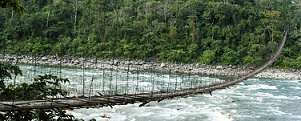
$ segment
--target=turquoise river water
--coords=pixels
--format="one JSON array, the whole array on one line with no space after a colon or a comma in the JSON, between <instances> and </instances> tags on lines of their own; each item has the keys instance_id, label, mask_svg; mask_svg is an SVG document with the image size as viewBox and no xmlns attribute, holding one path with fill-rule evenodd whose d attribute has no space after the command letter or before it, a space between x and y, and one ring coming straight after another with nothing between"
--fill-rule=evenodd
<instances>
[{"instance_id":1,"label":"turquoise river water","mask_svg":"<svg viewBox=\"0 0 301 121\"><path fill-rule=\"evenodd\" d=\"M249 121L301 121L301 80L286 80L264 79L252 78L230 88L213 92L212 96L208 94L198 95L194 97L171 99L160 102L151 102L143 107L139 107L139 104L134 104L115 106L113 108L107 107L96 109L77 109L66 112L72 114L77 118L87 120L94 118L98 121L179 121L226 121L230 120ZM17 77L17 83L26 82L33 82L32 78L44 73L50 73L61 77L70 79L71 84L63 84L64 87L71 91L73 96L82 95L82 89L89 93L89 88L93 87L92 95L97 93L95 92L100 92L104 94L111 93L121 93L126 92L130 93L146 92L149 90L159 90L171 88L176 89L188 87L194 84L207 84L213 81L220 82L227 80L227 78L202 76L198 75L181 75L162 73L138 72L129 74L125 71L115 71L91 69L87 69L83 70L79 68L64 68L60 69L56 67L24 65L19 65L24 75ZM174 83L181 84L181 87L168 87ZM186 81L189 79L194 79L193 83ZM228 102L227 100L231 99L235 102ZM82 83L83 78L85 83L83 87ZM112 76L101 76L106 74ZM12 81L8 81L5 83L12 83ZM93 85L90 84L93 79ZM116 83L118 87L115 87Z\"/></svg>"}]
</instances>

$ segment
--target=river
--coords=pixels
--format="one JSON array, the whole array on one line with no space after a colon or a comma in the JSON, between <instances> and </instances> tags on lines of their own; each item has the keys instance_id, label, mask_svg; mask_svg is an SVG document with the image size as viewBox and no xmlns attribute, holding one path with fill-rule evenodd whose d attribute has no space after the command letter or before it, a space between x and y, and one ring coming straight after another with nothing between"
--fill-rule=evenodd
<instances>
[{"instance_id":1,"label":"river","mask_svg":"<svg viewBox=\"0 0 301 121\"><path fill-rule=\"evenodd\" d=\"M200 121L225 121L229 120L252 121L301 121L301 85L300 80L283 80L267 79L251 78L235 86L226 89L213 92L211 97L209 94L197 95L193 97L172 99L168 100L164 100L160 102L151 102L143 107L139 107L139 104L132 104L109 107L105 107L97 109L76 109L71 111L67 111L68 114L72 114L77 118L87 120L94 118L98 121L106 120L113 121ZM132 92L130 93L146 92L150 90L174 89L194 87L194 85L201 84L205 85L211 82L218 82L227 81L228 78L181 74L138 72L129 73L125 71L117 71L90 69L70 68L64 68L60 69L54 66L45 66L19 65L23 72L23 76L17 76L17 83L25 82L30 83L34 80L32 78L45 73L50 73L61 77L70 79L70 84L62 84L66 89L71 90L72 96L82 95L82 88L86 89L85 96L93 88L91 95L99 92L105 94L109 94L113 92L116 93ZM169 87L169 84L181 84L181 87ZM194 83L188 82L187 79L192 79ZM84 78L85 85L81 84ZM6 83L12 83L12 81L6 81ZM226 101L231 99L235 102ZM101 76L103 75L112 75L110 76ZM93 82L93 85L89 85ZM118 87L115 87L116 83Z\"/></svg>"}]
</instances>

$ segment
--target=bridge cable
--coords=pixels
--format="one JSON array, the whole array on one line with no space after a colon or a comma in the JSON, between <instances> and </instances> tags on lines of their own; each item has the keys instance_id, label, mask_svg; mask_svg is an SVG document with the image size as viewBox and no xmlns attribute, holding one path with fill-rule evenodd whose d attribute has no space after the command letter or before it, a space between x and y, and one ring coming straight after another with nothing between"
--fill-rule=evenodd
<instances>
[{"instance_id":1,"label":"bridge cable","mask_svg":"<svg viewBox=\"0 0 301 121\"><path fill-rule=\"evenodd\" d=\"M152 86L151 93L151 97L153 97L154 87L155 85L154 80L154 76L155 72L154 74L154 68L153 70L154 67L152 62L151 71L151 76Z\"/></svg>"},{"instance_id":2,"label":"bridge cable","mask_svg":"<svg viewBox=\"0 0 301 121\"><path fill-rule=\"evenodd\" d=\"M178 82L178 76L177 78L178 74L178 70L179 70L177 63L176 62L176 67L177 69L175 75L176 73L176 80L175 87L175 91L176 93Z\"/></svg>"},{"instance_id":3,"label":"bridge cable","mask_svg":"<svg viewBox=\"0 0 301 121\"><path fill-rule=\"evenodd\" d=\"M128 63L127 68L128 66L127 70L126 79L126 85L125 90L124 97L125 99L125 95L128 93L129 79L129 75L130 71L129 73L129 67L130 63Z\"/></svg>"},{"instance_id":4,"label":"bridge cable","mask_svg":"<svg viewBox=\"0 0 301 121\"><path fill-rule=\"evenodd\" d=\"M93 84L94 76L92 76L90 87L89 96L89 103L91 100L90 101L91 93L93 93Z\"/></svg>"},{"instance_id":5,"label":"bridge cable","mask_svg":"<svg viewBox=\"0 0 301 121\"><path fill-rule=\"evenodd\" d=\"M16 93L16 89L15 91L16 87L16 81L17 73L15 72L14 80L13 84L14 88L13 87L14 92L13 93L13 99L12 105L13 107L15 101L16 95L15 97ZM19 59L17 59L15 66L17 66Z\"/></svg>"},{"instance_id":6,"label":"bridge cable","mask_svg":"<svg viewBox=\"0 0 301 121\"><path fill-rule=\"evenodd\" d=\"M168 71L168 76L167 89L167 96L169 94L170 80L171 75L171 71L170 67L171 69L170 65L168 65L169 73Z\"/></svg>"},{"instance_id":7,"label":"bridge cable","mask_svg":"<svg viewBox=\"0 0 301 121\"><path fill-rule=\"evenodd\" d=\"M85 64L86 58L84 57L82 69L83 74L82 72L83 76L82 74L82 88L83 86L82 93L83 98L85 95L84 91L85 89L85 78L84 80L85 76Z\"/></svg>"},{"instance_id":8,"label":"bridge cable","mask_svg":"<svg viewBox=\"0 0 301 121\"><path fill-rule=\"evenodd\" d=\"M145 92L145 88L147 87L143 86L141 87L143 87L141 91L144 92ZM146 76L142 75L142 81L145 81L145 77ZM141 65L142 66L142 71L144 70L144 64ZM141 72L141 73L145 73L145 72ZM147 82L147 81L146 80L146 82ZM139 65L139 66L140 66L140 65Z\"/></svg>"},{"instance_id":9,"label":"bridge cable","mask_svg":"<svg viewBox=\"0 0 301 121\"><path fill-rule=\"evenodd\" d=\"M101 65L102 63L102 90L105 95L104 86L105 88L105 79L104 66L104 60L103 58Z\"/></svg>"},{"instance_id":10,"label":"bridge cable","mask_svg":"<svg viewBox=\"0 0 301 121\"><path fill-rule=\"evenodd\" d=\"M111 64L110 74L110 78L109 91L109 99L110 101L110 97L112 96L112 86L113 74L112 76L113 70L114 59L113 57L113 62Z\"/></svg>"},{"instance_id":11,"label":"bridge cable","mask_svg":"<svg viewBox=\"0 0 301 121\"><path fill-rule=\"evenodd\" d=\"M115 83L116 89L116 94L118 94L118 86L117 88L118 84L117 86L118 82L118 74L119 76L118 71L118 60L116 63L116 70L115 74L116 72L115 76L116 74L115 79L115 81L116 85Z\"/></svg>"}]
</instances>

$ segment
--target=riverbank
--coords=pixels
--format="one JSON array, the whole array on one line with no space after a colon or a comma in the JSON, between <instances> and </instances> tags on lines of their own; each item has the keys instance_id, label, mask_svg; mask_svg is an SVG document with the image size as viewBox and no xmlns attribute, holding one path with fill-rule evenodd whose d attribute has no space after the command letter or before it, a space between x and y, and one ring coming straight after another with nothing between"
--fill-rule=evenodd
<instances>
[{"instance_id":1,"label":"riverbank","mask_svg":"<svg viewBox=\"0 0 301 121\"><path fill-rule=\"evenodd\" d=\"M39 56L35 57L22 55L23 56L11 55L0 55L0 61L5 62L3 61L19 62L17 63L31 64L54 65L70 66L90 68L105 69L114 69L134 71L151 71L149 70L161 72L184 73L197 74L201 75L214 76L226 76L235 77L246 74L254 70L254 68L250 67L237 66L233 65L224 66L218 65L220 66L214 66L196 63L185 64L183 63L160 63L154 60L148 59L150 60L133 60L129 61L125 59L107 59L85 58L80 58L65 56L61 58L56 56ZM261 73L256 75L255 77L260 78L283 79L290 79L297 80L301 79L301 70L297 70L295 69L291 70L275 69L267 69Z\"/></svg>"}]
</instances>

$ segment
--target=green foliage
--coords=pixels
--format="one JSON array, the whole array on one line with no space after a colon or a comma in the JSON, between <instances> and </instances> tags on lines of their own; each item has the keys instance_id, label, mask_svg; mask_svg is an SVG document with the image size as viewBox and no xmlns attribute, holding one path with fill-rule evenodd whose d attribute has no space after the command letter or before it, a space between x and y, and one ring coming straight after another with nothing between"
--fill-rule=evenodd
<instances>
[{"instance_id":1,"label":"green foliage","mask_svg":"<svg viewBox=\"0 0 301 121\"><path fill-rule=\"evenodd\" d=\"M12 65L8 63L0 63L0 79L1 77L0 84L0 99L1 101L8 100L13 100L17 99L22 100L37 99L46 99L50 96L66 96L68 92L60 88L62 82L63 83L69 83L69 80L67 79L58 78L57 76L49 75L45 74L44 76L39 75L37 78L35 78L33 83L31 84L24 83L17 85L9 84L6 86L3 79L7 78L12 79L12 76L22 75L22 72L18 66ZM73 117L75 116L66 114L66 111L60 110L62 109L55 110L49 109L49 111L39 110L38 110L34 113L30 111L18 112L8 112L5 116L1 115L0 120L56 120L63 121L67 120L71 121L76 119Z\"/></svg>"},{"instance_id":2,"label":"green foliage","mask_svg":"<svg viewBox=\"0 0 301 121\"><path fill-rule=\"evenodd\" d=\"M73 115L69 115L65 113L67 112L60 109L57 109L59 110L46 112L43 110L37 110L36 113L30 112L28 111L22 112L22 116L19 112L8 112L8 114L6 114L6 116L1 115L0 118L0 120L4 120L19 121L24 121L37 120L46 121L50 120L63 121L72 121L76 120Z\"/></svg>"},{"instance_id":3,"label":"green foliage","mask_svg":"<svg viewBox=\"0 0 301 121\"><path fill-rule=\"evenodd\" d=\"M8 63L0 62L0 79L2 80L0 80L3 84L4 78L7 78L12 79L12 75L11 74L18 76L16 75L22 75L22 72L18 66L13 65L10 63Z\"/></svg>"},{"instance_id":4,"label":"green foliage","mask_svg":"<svg viewBox=\"0 0 301 121\"><path fill-rule=\"evenodd\" d=\"M222 56L222 64L225 65L230 65L230 64L234 65L238 63L239 61L237 56L237 52L236 52L233 50L227 47L225 47L224 50L224 54Z\"/></svg>"},{"instance_id":5,"label":"green foliage","mask_svg":"<svg viewBox=\"0 0 301 121\"><path fill-rule=\"evenodd\" d=\"M12 10L4 9L0 10L0 32L0 49L7 53L18 54L46 54L63 56L64 55L75 55L79 57L86 56L102 58L117 57L122 57L130 59L143 59L151 57L155 57L159 58L163 61L180 62L198 62L212 64L212 59L199 59L204 57L204 51L211 50L215 52L214 59L218 64L236 64L241 63L245 65L261 65L260 60L265 61L278 47L281 39L285 24L291 24L289 36L286 46L289 50L283 56L294 62L301 53L300 35L301 31L300 20L301 12L298 5L286 0L274 0L257 2L228 0L227 2L221 1L196 0L174 1L170 0L158 1L154 0L146 1L80 1L66 1L62 0L48 1L26 1L22 0L22 5L27 8L30 13L23 16L19 15L11 15ZM276 64L282 68L292 68L293 64L284 64L285 59L280 59Z\"/></svg>"},{"instance_id":6,"label":"green foliage","mask_svg":"<svg viewBox=\"0 0 301 121\"><path fill-rule=\"evenodd\" d=\"M253 65L258 63L262 63L263 61L264 60L260 57L257 57L247 56L244 60L245 65L248 66Z\"/></svg>"},{"instance_id":7,"label":"green foliage","mask_svg":"<svg viewBox=\"0 0 301 121\"><path fill-rule=\"evenodd\" d=\"M215 52L211 50L206 50L206 52L205 50L200 58L200 63L203 64L212 64L212 62L216 59L215 54Z\"/></svg>"},{"instance_id":8,"label":"green foliage","mask_svg":"<svg viewBox=\"0 0 301 121\"><path fill-rule=\"evenodd\" d=\"M301 68L301 56L300 56L296 59L297 60L292 62L295 62L294 65L296 68Z\"/></svg>"},{"instance_id":9,"label":"green foliage","mask_svg":"<svg viewBox=\"0 0 301 121\"><path fill-rule=\"evenodd\" d=\"M59 95L63 96L67 95L68 92L64 91L65 90L60 89L60 84L61 82L66 83L70 81L67 79L56 78L58 77L56 76L54 76L45 74L44 76L39 75L37 79L36 77L34 80L35 82L31 84L23 83L19 85L16 85L10 84L5 88L1 90L0 99L1 100L5 100L20 99L24 100L25 99L46 99L48 95L49 96L55 96Z\"/></svg>"},{"instance_id":10,"label":"green foliage","mask_svg":"<svg viewBox=\"0 0 301 121\"><path fill-rule=\"evenodd\" d=\"M0 8L11 8L17 13L24 14L24 13L28 11L23 7L22 7L21 3L20 3L16 0L1 0L0 3Z\"/></svg>"}]
</instances>

